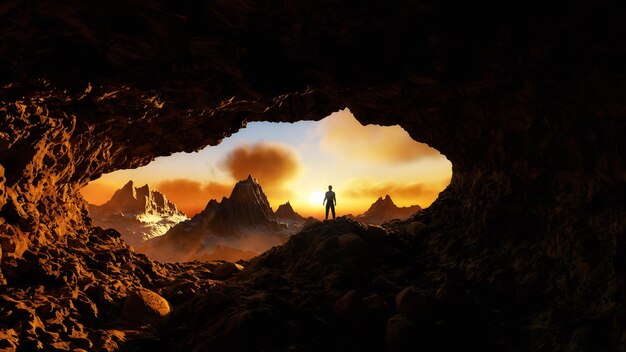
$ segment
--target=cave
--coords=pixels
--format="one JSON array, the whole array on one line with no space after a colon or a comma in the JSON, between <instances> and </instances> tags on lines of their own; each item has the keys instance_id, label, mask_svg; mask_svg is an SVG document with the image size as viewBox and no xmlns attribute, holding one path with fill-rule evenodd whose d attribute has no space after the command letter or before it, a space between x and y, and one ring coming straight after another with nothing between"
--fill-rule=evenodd
<instances>
[{"instance_id":1,"label":"cave","mask_svg":"<svg viewBox=\"0 0 626 352\"><path fill-rule=\"evenodd\" d=\"M0 203L0 348L23 350L222 350L403 350L476 348L487 350L622 350L625 344L624 276L626 272L624 233L625 77L625 9L618 1L501 4L418 1L355 3L347 1L309 2L177 2L133 0L103 4L93 1L67 4L12 2L0 7ZM217 280L215 272L239 268L212 266L198 262L163 264L134 253L115 232L91 226L79 189L104 173L145 165L158 156L215 145L251 121L289 122L320 119L347 105L362 124L399 125L414 139L440 150L453 164L452 182L430 207L408 220L381 227L363 225L346 219L314 226L251 261L242 271L226 280Z\"/></svg>"}]
</instances>

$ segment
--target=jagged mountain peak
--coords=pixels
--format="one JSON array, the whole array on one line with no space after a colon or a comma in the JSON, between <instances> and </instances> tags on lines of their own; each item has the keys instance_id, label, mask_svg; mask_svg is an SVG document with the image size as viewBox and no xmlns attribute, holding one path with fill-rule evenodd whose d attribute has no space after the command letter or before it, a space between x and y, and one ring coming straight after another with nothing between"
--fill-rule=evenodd
<instances>
[{"instance_id":1,"label":"jagged mountain peak","mask_svg":"<svg viewBox=\"0 0 626 352\"><path fill-rule=\"evenodd\" d=\"M89 205L91 219L96 226L109 227L114 228L120 232L125 240L132 245L138 244L145 240L162 235L174 225L189 218L172 203L165 195L153 189L147 184L140 187L135 187L131 179L121 188L117 190L109 201L100 206Z\"/></svg>"},{"instance_id":2,"label":"jagged mountain peak","mask_svg":"<svg viewBox=\"0 0 626 352\"><path fill-rule=\"evenodd\" d=\"M306 219L300 215L294 210L289 201L286 202L286 203L279 206L276 211L275 214L278 219L285 220L293 220L302 221Z\"/></svg>"},{"instance_id":3,"label":"jagged mountain peak","mask_svg":"<svg viewBox=\"0 0 626 352\"><path fill-rule=\"evenodd\" d=\"M417 212L421 211L421 207L418 205L414 205L407 207L398 207L389 195L385 195L385 197L379 197L370 207L366 212L355 217L358 221L369 223L375 223L379 224L387 220L390 220L395 218L404 219Z\"/></svg>"}]
</instances>

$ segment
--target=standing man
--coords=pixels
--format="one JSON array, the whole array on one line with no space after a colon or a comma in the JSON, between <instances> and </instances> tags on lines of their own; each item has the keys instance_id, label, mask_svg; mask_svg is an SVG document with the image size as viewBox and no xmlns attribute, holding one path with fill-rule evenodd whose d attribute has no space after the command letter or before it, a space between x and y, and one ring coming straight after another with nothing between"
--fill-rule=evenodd
<instances>
[{"instance_id":1,"label":"standing man","mask_svg":"<svg viewBox=\"0 0 626 352\"><path fill-rule=\"evenodd\" d=\"M328 192L326 192L323 204L326 203L326 220L328 219L329 211L330 208L332 211L332 218L335 219L335 211L336 199L335 194L332 190L332 186L330 184L328 187Z\"/></svg>"}]
</instances>

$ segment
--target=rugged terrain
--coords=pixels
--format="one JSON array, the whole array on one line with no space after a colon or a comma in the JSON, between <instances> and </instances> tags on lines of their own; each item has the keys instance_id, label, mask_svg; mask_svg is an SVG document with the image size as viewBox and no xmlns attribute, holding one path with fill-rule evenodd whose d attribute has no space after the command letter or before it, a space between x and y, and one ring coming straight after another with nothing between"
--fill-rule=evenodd
<instances>
[{"instance_id":1,"label":"rugged terrain","mask_svg":"<svg viewBox=\"0 0 626 352\"><path fill-rule=\"evenodd\" d=\"M143 243L136 249L152 258L158 260L170 262L179 262L197 260L226 259L231 260L248 259L261 253L273 246L282 244L297 231L297 227L279 221L273 211L266 196L257 180L250 176L246 180L238 181L234 187L230 197L225 197L219 202L213 199L209 201L204 210L194 216L190 220L179 223L171 228L163 235Z\"/></svg>"},{"instance_id":2,"label":"rugged terrain","mask_svg":"<svg viewBox=\"0 0 626 352\"><path fill-rule=\"evenodd\" d=\"M490 2L414 1L356 3L345 1L145 1L103 2L84 1L6 2L0 8L0 227L1 264L0 347L30 351L39 347L93 350L191 350L217 346L225 350L274 349L311 350L354 350L367 345L394 350L480 348L484 350L623 350L626 345L625 241L626 121L625 60L626 10L620 1ZM78 189L103 173L147 164L156 157L216 144L250 121L317 120L347 106L362 123L399 124L416 140L440 150L454 164L451 184L432 205L408 221L390 223L386 229L361 225L345 219L311 224L285 244L247 263L159 264L133 252L113 233L93 227ZM154 318L136 323L137 315Z\"/></svg>"},{"instance_id":3,"label":"rugged terrain","mask_svg":"<svg viewBox=\"0 0 626 352\"><path fill-rule=\"evenodd\" d=\"M129 181L125 186L115 192L111 199L102 205L88 204L89 215L93 225L107 229L113 228L120 232L124 241L129 244L135 246L139 245L145 241L165 234L172 227L182 221L188 220L187 216L161 193L152 189L147 185L140 187L134 187L133 182Z\"/></svg>"}]
</instances>

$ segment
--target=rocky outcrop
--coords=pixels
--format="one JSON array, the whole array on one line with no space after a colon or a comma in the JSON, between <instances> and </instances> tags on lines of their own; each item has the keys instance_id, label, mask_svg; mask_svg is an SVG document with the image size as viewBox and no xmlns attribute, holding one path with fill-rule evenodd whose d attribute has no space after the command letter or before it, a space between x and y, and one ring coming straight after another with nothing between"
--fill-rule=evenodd
<instances>
[{"instance_id":1,"label":"rocky outcrop","mask_svg":"<svg viewBox=\"0 0 626 352\"><path fill-rule=\"evenodd\" d=\"M399 219L404 220L417 213L423 209L418 205L414 205L407 207L397 207L390 196L386 195L384 199L380 197L374 202L366 212L355 217L355 220L366 223L377 224L381 224L386 221L394 219Z\"/></svg>"},{"instance_id":2,"label":"rocky outcrop","mask_svg":"<svg viewBox=\"0 0 626 352\"><path fill-rule=\"evenodd\" d=\"M31 351L46 344L58 349L154 350L164 344L187 350L206 345L244 351L272 344L268 349L355 349L397 347L407 342L427 349L536 350L624 350L626 286L626 212L624 194L626 144L624 43L626 10L620 1L553 3L530 1L516 4L484 2L414 1L353 3L345 1L270 2L257 0L198 2L147 1L101 2L90 0L75 2L7 2L0 10L0 171L0 235L2 250L2 345ZM250 121L317 120L347 106L363 124L400 125L416 140L438 149L452 162L454 175L449 186L432 205L398 227L383 228L388 240L365 248L350 235L343 240L356 256L330 256L319 262L306 253L339 253L339 241L323 231L363 235L365 228L327 229L309 224L315 230L267 253L267 257L230 279L233 286L216 285L208 264L158 264L136 254L111 233L92 227L79 189L105 172L145 165L156 157L215 145ZM118 318L126 286L155 290L173 305L171 330L126 330ZM395 295L412 285L443 302L418 340L405 341L417 324L397 310L393 321L369 308L379 295L392 310ZM349 293L347 315L330 317L335 301ZM416 230L406 238L404 229Z\"/></svg>"},{"instance_id":3,"label":"rocky outcrop","mask_svg":"<svg viewBox=\"0 0 626 352\"><path fill-rule=\"evenodd\" d=\"M131 245L136 246L147 240L163 235L177 223L188 220L187 216L161 193L151 189L147 184L138 188L133 186L133 182L129 181L124 187L116 191L110 200L100 206L89 204L88 209L92 224L104 228L113 228L119 231L125 241Z\"/></svg>"},{"instance_id":4,"label":"rocky outcrop","mask_svg":"<svg viewBox=\"0 0 626 352\"><path fill-rule=\"evenodd\" d=\"M174 261L220 259L231 260L248 259L275 245L283 243L295 230L278 221L271 208L266 196L257 180L250 176L245 180L239 181L234 187L230 197L224 197L221 202L211 200L203 211L197 214L191 219L174 226L164 235L142 245L138 250L156 259L170 262Z\"/></svg>"}]
</instances>

